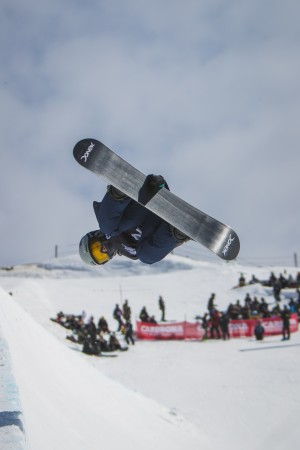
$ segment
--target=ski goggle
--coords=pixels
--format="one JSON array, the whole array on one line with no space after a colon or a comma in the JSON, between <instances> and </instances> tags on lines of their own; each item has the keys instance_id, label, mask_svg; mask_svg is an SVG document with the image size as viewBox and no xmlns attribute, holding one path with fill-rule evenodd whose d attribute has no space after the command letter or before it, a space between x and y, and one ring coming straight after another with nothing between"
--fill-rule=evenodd
<instances>
[{"instance_id":1,"label":"ski goggle","mask_svg":"<svg viewBox=\"0 0 300 450\"><path fill-rule=\"evenodd\" d=\"M107 247L96 238L93 239L89 241L89 250L92 257L95 262L100 265L104 264L110 260L111 258L110 253L109 255Z\"/></svg>"}]
</instances>

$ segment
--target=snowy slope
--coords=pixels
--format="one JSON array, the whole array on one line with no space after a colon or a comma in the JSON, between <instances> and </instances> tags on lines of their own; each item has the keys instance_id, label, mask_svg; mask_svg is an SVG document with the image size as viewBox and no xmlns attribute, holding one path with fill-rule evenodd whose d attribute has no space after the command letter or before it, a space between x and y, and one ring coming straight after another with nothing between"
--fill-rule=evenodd
<instances>
[{"instance_id":1,"label":"snowy slope","mask_svg":"<svg viewBox=\"0 0 300 450\"><path fill-rule=\"evenodd\" d=\"M159 319L158 296L162 295L166 301L168 319L180 320L184 319L193 320L194 316L205 312L208 296L214 291L220 310L238 299L243 300L247 292L258 297L264 296L269 303L274 302L269 292L259 284L233 290L242 271L248 280L253 273L259 278L267 279L272 269L278 274L286 268L257 268L240 266L236 263L206 263L193 261L171 255L160 268L120 261L100 272L86 270L76 258L61 259L33 266L21 266L9 271L0 271L0 326L9 345L24 412L25 426L31 450L52 448L96 450L102 444L109 449L124 447L134 449L166 448L181 449L184 444L190 449L265 449L267 445L275 449L296 448L300 437L298 422L300 395L299 366L300 339L298 333L287 343L281 342L280 337L271 337L260 343L250 339L238 339L227 342L140 342L115 358L86 357L65 340L66 331L48 319L59 311L93 314L97 321L101 314L107 318L112 329L117 326L111 316L114 305L128 299L134 316L138 315L143 305ZM297 269L287 268L288 273L295 274Z\"/></svg>"},{"instance_id":2,"label":"snowy slope","mask_svg":"<svg viewBox=\"0 0 300 450\"><path fill-rule=\"evenodd\" d=\"M2 291L1 296L1 315L3 320L1 325L9 342L22 401L26 429L31 449L49 450L54 448L71 449L97 449L100 442L105 444L106 448L121 448L125 441L129 448L140 448L142 442L143 448L151 450L158 440L163 447L170 445L174 448L180 448L187 443L192 450L201 447L208 448L197 429L182 418L176 417L169 411L155 402L136 394L120 384L111 380L96 370L78 353L71 351L31 318L26 312Z\"/></svg>"}]
</instances>

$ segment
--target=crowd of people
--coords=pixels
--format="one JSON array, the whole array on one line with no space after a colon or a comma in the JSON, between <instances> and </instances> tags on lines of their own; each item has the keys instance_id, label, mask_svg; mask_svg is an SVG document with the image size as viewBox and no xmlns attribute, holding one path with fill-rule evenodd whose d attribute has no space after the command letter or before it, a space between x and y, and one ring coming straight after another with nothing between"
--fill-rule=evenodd
<instances>
[{"instance_id":1,"label":"crowd of people","mask_svg":"<svg viewBox=\"0 0 300 450\"><path fill-rule=\"evenodd\" d=\"M61 311L51 320L59 324L71 332L65 338L71 341L82 346L82 351L87 354L100 356L102 353L128 350L130 344L135 345L135 334L132 323L132 312L127 298L120 307L118 303L113 307L112 315L113 319L117 322L116 326L116 330L112 331L109 327L108 322L104 316L100 317L97 323L92 315L88 320L85 311L78 315L72 314L66 314ZM157 323L154 315L149 316L145 306L141 310L139 317L141 321L148 322ZM166 321L165 317L166 311L165 303L161 295L158 299L158 307L161 313L161 321ZM123 340L127 345L122 345Z\"/></svg>"},{"instance_id":2,"label":"crowd of people","mask_svg":"<svg viewBox=\"0 0 300 450\"><path fill-rule=\"evenodd\" d=\"M116 332L110 330L108 323L104 316L101 316L96 324L93 315L86 321L86 313L83 311L80 315L70 314L66 314L60 311L55 318L50 319L59 324L71 332L66 338L71 341L82 346L82 351L86 354L99 356L103 353L121 351L127 351L129 344L135 345L133 327L129 316L126 321L122 320L118 330L125 341L127 345L124 345L118 337ZM127 300L127 304L124 303L125 308L129 306ZM121 310L123 318L123 312Z\"/></svg>"},{"instance_id":3,"label":"crowd of people","mask_svg":"<svg viewBox=\"0 0 300 450\"><path fill-rule=\"evenodd\" d=\"M278 277L271 271L269 278L264 280L259 279L253 274L251 278L248 283L243 273L240 274L239 280L238 287L245 287L243 286L259 283L264 286L272 288L275 300L280 301L280 294L281 290L286 288L297 289L299 298L300 292L299 290L300 286L300 271L294 277L290 274L285 273L285 274L280 273Z\"/></svg>"},{"instance_id":4,"label":"crowd of people","mask_svg":"<svg viewBox=\"0 0 300 450\"><path fill-rule=\"evenodd\" d=\"M268 280L263 282L258 280L254 275L248 284L260 283L266 286L273 287L274 296L275 302L270 305L263 297L259 299L255 296L251 297L249 293L246 294L243 305L239 299L234 303L230 303L224 311L220 312L215 302L215 295L213 292L208 301L207 308L208 312L202 317L196 315L196 319L201 319L203 327L205 331L205 337L229 339L229 324L231 320L240 320L257 319L255 330L256 339L261 340L264 336L264 329L261 319L276 317L282 318L282 340L290 339L290 320L291 314L296 313L300 318L300 292L299 288L300 276L300 272L295 279L291 276L285 277L281 274L277 278L272 271ZM280 293L282 289L293 286L296 290L296 298L291 298L286 305L282 306ZM247 285L242 273L239 282L239 287L243 287Z\"/></svg>"},{"instance_id":5,"label":"crowd of people","mask_svg":"<svg viewBox=\"0 0 300 450\"><path fill-rule=\"evenodd\" d=\"M300 318L300 271L296 276L279 274L278 278L272 271L267 280L259 280L254 274L247 283L243 274L240 275L238 287L242 287L256 283L273 288L274 302L269 304L264 297L258 298L247 293L243 301L238 300L234 303L230 303L227 308L220 310L216 304L216 295L212 293L207 304L207 312L202 316L195 316L196 320L201 320L205 338L230 340L229 325L232 320L240 320L257 319L255 331L256 339L261 340L264 336L264 328L261 319L276 317L281 317L283 326L282 333L282 339L290 339L290 329L289 325L291 314L296 313ZM132 313L128 301L126 299L122 305L115 304L112 315L117 324L116 331L111 331L105 318L101 316L96 326L93 315L87 321L84 312L80 315L66 314L59 312L53 320L71 331L67 338L71 341L82 345L82 351L88 354L99 355L103 352L126 351L129 345L135 343L134 331L131 319ZM296 288L296 296L290 299L288 303L282 306L280 291L286 288ZM157 323L155 316L149 313L144 305L139 314L140 321L147 323ZM160 322L166 322L166 307L163 298L159 295L158 302L158 307L161 313ZM117 335L122 337L128 346L121 345Z\"/></svg>"},{"instance_id":6,"label":"crowd of people","mask_svg":"<svg viewBox=\"0 0 300 450\"><path fill-rule=\"evenodd\" d=\"M288 306L286 305L285 305L282 311L280 316L282 320L282 340L289 340L290 338L290 324L291 312ZM254 330L254 333L257 340L263 340L265 331L264 327L261 321L262 320L258 320Z\"/></svg>"}]
</instances>

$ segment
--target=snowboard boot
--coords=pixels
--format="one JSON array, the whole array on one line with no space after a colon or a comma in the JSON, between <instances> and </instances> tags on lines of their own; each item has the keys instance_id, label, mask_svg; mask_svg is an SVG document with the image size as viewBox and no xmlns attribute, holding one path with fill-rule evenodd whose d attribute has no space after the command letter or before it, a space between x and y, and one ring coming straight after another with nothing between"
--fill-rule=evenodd
<instances>
[{"instance_id":1,"label":"snowboard boot","mask_svg":"<svg viewBox=\"0 0 300 450\"><path fill-rule=\"evenodd\" d=\"M108 185L107 191L108 190L111 196L112 197L116 200L120 201L126 198L128 196L115 187L111 185Z\"/></svg>"},{"instance_id":2,"label":"snowboard boot","mask_svg":"<svg viewBox=\"0 0 300 450\"><path fill-rule=\"evenodd\" d=\"M175 239L178 243L179 245L184 243L192 239L185 234L176 228L174 226L170 225L170 229L171 233Z\"/></svg>"}]
</instances>

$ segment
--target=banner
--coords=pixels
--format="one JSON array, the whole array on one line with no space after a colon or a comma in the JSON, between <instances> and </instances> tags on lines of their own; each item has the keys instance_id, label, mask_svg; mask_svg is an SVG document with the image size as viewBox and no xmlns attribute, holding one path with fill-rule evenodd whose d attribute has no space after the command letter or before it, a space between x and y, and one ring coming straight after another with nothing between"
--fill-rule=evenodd
<instances>
[{"instance_id":1,"label":"banner","mask_svg":"<svg viewBox=\"0 0 300 450\"><path fill-rule=\"evenodd\" d=\"M185 338L185 322L164 323L154 324L156 323L137 322L137 328L136 333L138 338L143 339L153 340L158 339L158 340L165 339L169 340L174 339L179 340Z\"/></svg>"},{"instance_id":2,"label":"banner","mask_svg":"<svg viewBox=\"0 0 300 450\"><path fill-rule=\"evenodd\" d=\"M175 340L192 339L199 340L203 339L205 333L201 323L197 322L191 323L193 322L182 321L184 322L171 322L155 323L137 322L137 326L136 333L138 338L149 340ZM250 320L231 320L229 326L230 337L250 337L254 336L254 330L257 323L257 319L252 319ZM259 319L261 322L265 330L265 336L278 335L282 334L282 321L280 317L273 317L271 318ZM290 321L290 329L291 333L298 331L298 314L292 314ZM209 328L208 330L208 338L209 336Z\"/></svg>"}]
</instances>

